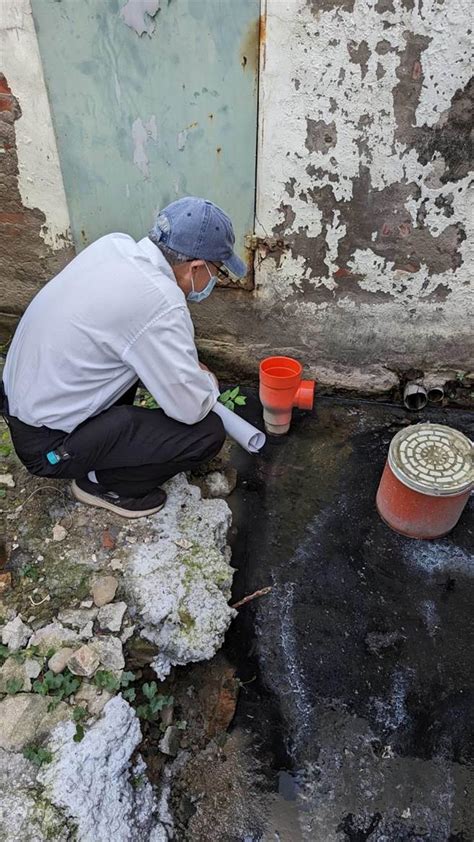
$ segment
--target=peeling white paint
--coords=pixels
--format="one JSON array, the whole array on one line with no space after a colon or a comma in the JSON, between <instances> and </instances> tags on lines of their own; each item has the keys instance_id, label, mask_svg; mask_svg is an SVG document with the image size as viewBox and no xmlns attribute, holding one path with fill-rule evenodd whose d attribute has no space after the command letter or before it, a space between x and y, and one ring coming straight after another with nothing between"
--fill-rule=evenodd
<instances>
[{"instance_id":1,"label":"peeling white paint","mask_svg":"<svg viewBox=\"0 0 474 842\"><path fill-rule=\"evenodd\" d=\"M38 208L45 214L46 222L41 231L44 242L55 250L63 248L70 240L70 222L58 154L37 40L29 0L15 0L15 2L0 2L0 54L2 58L2 70L13 94L20 104L22 115L15 123L19 173L18 185L23 205L29 208Z\"/></svg>"},{"instance_id":2,"label":"peeling white paint","mask_svg":"<svg viewBox=\"0 0 474 842\"><path fill-rule=\"evenodd\" d=\"M146 32L149 37L154 33L156 26L154 18L160 8L160 0L128 0L122 8L120 12L120 16L126 25L131 28L140 36Z\"/></svg>"},{"instance_id":3,"label":"peeling white paint","mask_svg":"<svg viewBox=\"0 0 474 842\"><path fill-rule=\"evenodd\" d=\"M134 154L133 159L134 163L140 170L146 179L150 178L149 165L149 160L147 150L147 146L150 141L158 143L158 130L155 115L152 115L147 122L144 123L141 118L137 118L132 125L132 135Z\"/></svg>"},{"instance_id":4,"label":"peeling white paint","mask_svg":"<svg viewBox=\"0 0 474 842\"><path fill-rule=\"evenodd\" d=\"M424 80L416 116L416 125L434 125L445 110L449 107L452 97L458 88L463 88L467 83L472 73L473 48L472 33L472 3L468 0L456 0L456 2L433 0L424 0L419 5L419 12L416 18L417 31L429 35L431 40L428 48L424 51L422 61Z\"/></svg>"},{"instance_id":5,"label":"peeling white paint","mask_svg":"<svg viewBox=\"0 0 474 842\"><path fill-rule=\"evenodd\" d=\"M324 261L331 273L337 270L338 266L337 259L339 241L346 235L347 231L346 225L339 223L340 211L334 211L332 225L328 227L326 235L326 241L328 248ZM332 287L336 286L335 282L332 280Z\"/></svg>"},{"instance_id":6,"label":"peeling white paint","mask_svg":"<svg viewBox=\"0 0 474 842\"><path fill-rule=\"evenodd\" d=\"M422 88L411 126L433 126L445 113L456 91L466 85L470 74L470 1L461 0L457 3L424 0L409 10L398 0L393 0L394 11L378 13L374 0L355 0L353 12L325 2L315 14L306 0L266 0L266 47L261 65L256 233L261 237L273 236L274 227L294 214L294 221L281 236L285 241L305 233L311 238L325 233L325 251L320 278L297 249L280 254L277 265L270 255L256 264L257 298L266 303L292 301L287 317L295 322L295 335L305 332L309 344L316 332L333 331L338 312L358 314L353 342L365 343L376 335L378 347L385 343L389 357L394 347L394 336L403 334L406 347L419 346L425 335L449 342L461 317L465 321L473 267L472 240L473 216L467 178L443 184L446 165L439 153L424 166L415 150L403 141L394 107L402 59L407 63L407 37L424 39L419 71L414 64L403 73L422 73ZM308 300L308 289L334 291L340 241L348 232L334 209L323 220L323 190L331 191L339 207L354 200L354 189L365 167L369 171L371 195L393 185L411 185L412 196L406 201L407 220L417 227L420 212L423 216L423 225L436 241L448 227L459 223L467 237L456 246L461 266L434 274L419 254L419 270L398 270L394 262L377 255L370 247L354 248L348 267L357 278L346 282L345 290L353 283L352 294ZM327 151L321 144L307 144L307 119L336 128L329 132ZM369 242L376 244L384 220L374 217ZM354 61L354 53L362 43L364 66ZM355 230L358 214L365 215L365 206L353 207ZM447 297L436 299L436 289L445 289ZM348 337L340 336L340 346L344 354ZM447 215L439 199L450 202ZM291 197L285 187L292 177ZM325 317L328 312L335 314L331 322ZM331 344L337 343L332 332Z\"/></svg>"}]
</instances>

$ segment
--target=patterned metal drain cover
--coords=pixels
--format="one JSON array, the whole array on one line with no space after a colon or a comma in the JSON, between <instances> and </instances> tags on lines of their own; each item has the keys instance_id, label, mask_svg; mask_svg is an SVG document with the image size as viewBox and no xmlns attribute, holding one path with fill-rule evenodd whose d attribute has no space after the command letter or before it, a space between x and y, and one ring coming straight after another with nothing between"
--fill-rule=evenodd
<instances>
[{"instance_id":1,"label":"patterned metal drain cover","mask_svg":"<svg viewBox=\"0 0 474 842\"><path fill-rule=\"evenodd\" d=\"M436 496L446 496L455 495L470 490L474 485L474 446L467 437L455 429L439 424L424 423L411 426L397 433L391 443L389 451L389 465L396 477L405 485L421 493Z\"/></svg>"}]
</instances>

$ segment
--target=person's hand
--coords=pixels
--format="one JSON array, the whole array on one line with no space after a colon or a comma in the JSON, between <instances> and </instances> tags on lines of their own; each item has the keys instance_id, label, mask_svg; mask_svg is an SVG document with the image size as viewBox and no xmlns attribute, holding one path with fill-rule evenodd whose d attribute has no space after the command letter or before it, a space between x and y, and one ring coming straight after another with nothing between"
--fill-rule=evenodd
<instances>
[{"instance_id":1,"label":"person's hand","mask_svg":"<svg viewBox=\"0 0 474 842\"><path fill-rule=\"evenodd\" d=\"M219 384L217 379L215 375L211 372L207 366L199 362L199 365L201 369L209 373L211 376L215 384L217 389L219 389Z\"/></svg>"}]
</instances>

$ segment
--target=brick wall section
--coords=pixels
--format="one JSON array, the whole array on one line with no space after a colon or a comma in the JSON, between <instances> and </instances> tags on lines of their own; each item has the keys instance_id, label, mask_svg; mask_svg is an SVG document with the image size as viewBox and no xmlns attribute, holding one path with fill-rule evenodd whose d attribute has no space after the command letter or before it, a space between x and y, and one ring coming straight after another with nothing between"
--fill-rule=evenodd
<instances>
[{"instance_id":1,"label":"brick wall section","mask_svg":"<svg viewBox=\"0 0 474 842\"><path fill-rule=\"evenodd\" d=\"M44 283L56 274L75 255L72 246L66 243L63 249L54 250L46 244L41 234L42 227L46 224L45 214L37 208L28 208L23 205L18 185L18 161L15 132L15 122L21 118L21 108L4 75L0 73L0 345L7 342L19 318L31 299Z\"/></svg>"}]
</instances>

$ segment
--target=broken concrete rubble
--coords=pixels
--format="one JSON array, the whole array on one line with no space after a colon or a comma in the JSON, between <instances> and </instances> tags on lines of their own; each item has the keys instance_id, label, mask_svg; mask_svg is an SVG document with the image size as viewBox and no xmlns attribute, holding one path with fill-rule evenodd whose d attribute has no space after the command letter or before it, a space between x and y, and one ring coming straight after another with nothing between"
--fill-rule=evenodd
<instances>
[{"instance_id":1,"label":"broken concrete rubble","mask_svg":"<svg viewBox=\"0 0 474 842\"><path fill-rule=\"evenodd\" d=\"M31 627L25 624L22 620L21 616L18 615L3 627L1 635L2 644L7 645L10 651L15 652L25 646L32 633Z\"/></svg>"},{"instance_id":2,"label":"broken concrete rubble","mask_svg":"<svg viewBox=\"0 0 474 842\"><path fill-rule=\"evenodd\" d=\"M125 602L119 602L115 603L111 603L100 608L98 615L98 622L101 629L113 632L119 632L121 628L123 619L127 606Z\"/></svg>"},{"instance_id":3,"label":"broken concrete rubble","mask_svg":"<svg viewBox=\"0 0 474 842\"><path fill-rule=\"evenodd\" d=\"M160 517L161 535L157 532L150 543L136 546L125 571L124 582L128 597L135 607L141 635L158 646L160 650L152 665L159 678L165 678L172 666L210 658L221 645L224 635L235 612L228 606L232 577L227 537L231 517L229 508L224 500L202 500L198 489L190 485L181 474L168 485L168 502Z\"/></svg>"},{"instance_id":4,"label":"broken concrete rubble","mask_svg":"<svg viewBox=\"0 0 474 842\"><path fill-rule=\"evenodd\" d=\"M35 694L21 692L4 698L0 703L0 747L10 752L20 751L27 745L33 742L39 742L49 736L54 727L62 720L70 716L70 708L61 701L53 710L49 710L49 701L46 697Z\"/></svg>"},{"instance_id":5,"label":"broken concrete rubble","mask_svg":"<svg viewBox=\"0 0 474 842\"><path fill-rule=\"evenodd\" d=\"M45 653L51 649L59 649L64 645L78 643L80 642L79 634L69 629L65 628L58 622L53 622L41 628L31 636L28 646L37 646L40 651Z\"/></svg>"},{"instance_id":6,"label":"broken concrete rubble","mask_svg":"<svg viewBox=\"0 0 474 842\"><path fill-rule=\"evenodd\" d=\"M106 704L101 718L87 731L83 740L79 743L73 742L74 726L69 722L57 728L54 733L50 744L55 754L55 762L44 767L39 776L54 804L60 806L69 818L74 819L78 826L78 838L87 842L115 840L160 839L160 825L158 803L145 776L137 788L132 785L130 758L142 739L139 722L132 708L121 697L115 697Z\"/></svg>"},{"instance_id":7,"label":"broken concrete rubble","mask_svg":"<svg viewBox=\"0 0 474 842\"><path fill-rule=\"evenodd\" d=\"M90 644L90 648L97 657L100 663L106 670L117 671L122 670L125 664L121 642L119 638L112 636L95 637Z\"/></svg>"},{"instance_id":8,"label":"broken concrete rubble","mask_svg":"<svg viewBox=\"0 0 474 842\"><path fill-rule=\"evenodd\" d=\"M135 675L126 671L123 647L142 642L148 651L142 665L146 668L158 649L139 635L153 633L153 624L158 617L161 644L168 671L172 662L185 663L187 659L211 657L220 642L234 612L227 606L232 576L226 539L231 514L223 500L202 501L199 489L189 485L183 475L169 483L168 513L133 525L108 526L116 537L115 576L108 576L110 551L96 542L104 531L103 512L94 512L78 527L75 516L83 514L81 507L47 495L33 499L41 517L32 534L17 527L23 568L41 557L40 578L29 579L14 571L13 588L2 600L0 628L17 646L21 664L7 659L0 673L0 694L11 677L16 679L15 692L0 701L0 764L3 744L34 781L34 799L44 807L35 825L28 792L24 793L25 814L31 817L38 842L46 842L48 832L42 816L50 816L55 839L68 839L75 826L79 842L100 838L104 842L117 838L158 842L168 838L164 826L171 832L166 786L158 793L149 785L146 767L132 755L141 739L139 723L129 701L141 691ZM151 576L145 592L138 589L138 579L153 555L156 568L163 554L169 581L163 595L161 576ZM175 727L172 714L166 718L168 754L171 758L183 733ZM42 750L47 758L39 770L19 754L25 747L35 755ZM67 526L67 542L50 540L54 523ZM18 822L18 830L9 828L9 842L25 842L24 823ZM74 741L77 725L68 721L55 732L58 721L71 719L76 708L80 717L79 742ZM107 818L101 819L95 806L103 797L102 777L107 791L105 811ZM0 808L9 810L9 799L19 797L8 789ZM156 614L143 618L145 598ZM60 701L61 695L71 682L80 682ZM125 573L132 564L131 583L125 581ZM103 772L113 767L114 783ZM119 587L125 598L113 603ZM190 590L196 590L196 602L193 606ZM171 646L167 651L164 626ZM135 555L142 560L133 565Z\"/></svg>"}]
</instances>

